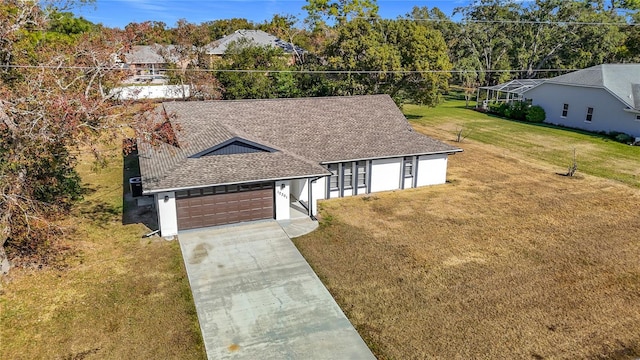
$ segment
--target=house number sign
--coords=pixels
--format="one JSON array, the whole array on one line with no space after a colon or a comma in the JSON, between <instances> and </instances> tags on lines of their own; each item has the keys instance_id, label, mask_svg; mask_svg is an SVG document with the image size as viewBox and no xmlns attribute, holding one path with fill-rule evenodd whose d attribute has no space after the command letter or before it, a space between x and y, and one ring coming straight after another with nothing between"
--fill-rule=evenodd
<instances>
[{"instance_id":1,"label":"house number sign","mask_svg":"<svg viewBox=\"0 0 640 360\"><path fill-rule=\"evenodd\" d=\"M287 194L284 192L280 190L277 190L276 193L280 196L284 198L288 198L288 194Z\"/></svg>"}]
</instances>

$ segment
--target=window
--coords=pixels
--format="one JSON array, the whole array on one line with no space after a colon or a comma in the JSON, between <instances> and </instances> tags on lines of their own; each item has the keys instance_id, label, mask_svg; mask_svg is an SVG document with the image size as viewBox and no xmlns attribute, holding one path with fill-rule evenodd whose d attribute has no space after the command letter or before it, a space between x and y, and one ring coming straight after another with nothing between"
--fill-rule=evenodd
<instances>
[{"instance_id":1,"label":"window","mask_svg":"<svg viewBox=\"0 0 640 360\"><path fill-rule=\"evenodd\" d=\"M338 190L339 188L338 175L338 164L329 164L328 169L331 173L329 180L329 186L330 190Z\"/></svg>"},{"instance_id":2,"label":"window","mask_svg":"<svg viewBox=\"0 0 640 360\"><path fill-rule=\"evenodd\" d=\"M353 182L353 167L352 163L345 163L343 169L344 185L345 189L347 189L352 188Z\"/></svg>"},{"instance_id":3,"label":"window","mask_svg":"<svg viewBox=\"0 0 640 360\"><path fill-rule=\"evenodd\" d=\"M413 175L413 158L411 157L405 157L404 160L404 177L412 177Z\"/></svg>"},{"instance_id":4,"label":"window","mask_svg":"<svg viewBox=\"0 0 640 360\"><path fill-rule=\"evenodd\" d=\"M593 111L595 110L591 107L588 107L585 121L590 122L592 121Z\"/></svg>"},{"instance_id":5,"label":"window","mask_svg":"<svg viewBox=\"0 0 640 360\"><path fill-rule=\"evenodd\" d=\"M569 104L563 104L562 118L563 117L567 117L568 114Z\"/></svg>"},{"instance_id":6,"label":"window","mask_svg":"<svg viewBox=\"0 0 640 360\"><path fill-rule=\"evenodd\" d=\"M360 161L358 162L357 163L357 183L358 187L362 187L366 186L366 161Z\"/></svg>"},{"instance_id":7,"label":"window","mask_svg":"<svg viewBox=\"0 0 640 360\"><path fill-rule=\"evenodd\" d=\"M636 115L636 121L640 121L640 115Z\"/></svg>"}]
</instances>

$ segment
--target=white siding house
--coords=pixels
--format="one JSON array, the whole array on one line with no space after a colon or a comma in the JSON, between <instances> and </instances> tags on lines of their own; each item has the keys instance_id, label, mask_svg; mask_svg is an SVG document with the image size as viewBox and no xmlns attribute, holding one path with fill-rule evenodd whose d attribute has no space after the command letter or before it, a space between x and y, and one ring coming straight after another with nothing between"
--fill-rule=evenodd
<instances>
[{"instance_id":1,"label":"white siding house","mask_svg":"<svg viewBox=\"0 0 640 360\"><path fill-rule=\"evenodd\" d=\"M640 138L640 64L603 64L550 79L526 91L523 96L532 100L532 104L541 106L546 111L546 118L545 122L595 132L621 132Z\"/></svg>"},{"instance_id":2,"label":"white siding house","mask_svg":"<svg viewBox=\"0 0 640 360\"><path fill-rule=\"evenodd\" d=\"M445 183L448 155L462 150L414 132L391 98L386 95L369 96L229 101L165 102L160 109L171 116L170 124L181 130L175 132L177 143L154 146L140 145L139 156L144 194L155 196L161 236L172 236L183 230L261 219L287 220L295 211L312 217L317 214L318 200Z\"/></svg>"}]
</instances>

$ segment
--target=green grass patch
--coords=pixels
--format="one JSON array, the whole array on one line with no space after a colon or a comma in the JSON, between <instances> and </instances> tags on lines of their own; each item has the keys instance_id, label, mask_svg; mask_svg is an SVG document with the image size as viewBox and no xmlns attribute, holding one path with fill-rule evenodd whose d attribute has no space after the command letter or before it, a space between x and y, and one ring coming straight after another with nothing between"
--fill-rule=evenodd
<instances>
[{"instance_id":1,"label":"green grass patch","mask_svg":"<svg viewBox=\"0 0 640 360\"><path fill-rule=\"evenodd\" d=\"M465 108L465 101L449 100L435 108L408 104L403 107L403 112L414 125L422 126L425 132L436 134L445 140L453 140L457 131L461 130L468 135L467 139L493 145L502 149L506 154L523 156L533 161L541 161L554 166L562 173L572 164L573 152L575 148L578 165L578 172L614 180L636 187L640 187L640 170L636 163L640 155L640 148L618 143L601 135L544 124L534 124L504 119Z\"/></svg>"}]
</instances>

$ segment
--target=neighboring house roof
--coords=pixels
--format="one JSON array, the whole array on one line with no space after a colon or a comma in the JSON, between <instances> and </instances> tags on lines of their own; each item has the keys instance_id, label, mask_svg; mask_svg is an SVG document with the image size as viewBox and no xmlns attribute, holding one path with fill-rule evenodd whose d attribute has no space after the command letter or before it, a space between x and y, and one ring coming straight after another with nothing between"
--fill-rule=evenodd
<instances>
[{"instance_id":1,"label":"neighboring house roof","mask_svg":"<svg viewBox=\"0 0 640 360\"><path fill-rule=\"evenodd\" d=\"M602 64L573 72L546 80L545 83L600 88L606 89L630 108L640 109L640 91L634 91L634 87L639 89L640 85L640 64Z\"/></svg>"},{"instance_id":2,"label":"neighboring house roof","mask_svg":"<svg viewBox=\"0 0 640 360\"><path fill-rule=\"evenodd\" d=\"M245 39L258 46L268 46L280 48L286 53L304 53L303 49L263 31L257 30L238 30L233 33L215 41L206 46L205 50L208 55L224 55L231 43Z\"/></svg>"},{"instance_id":3,"label":"neighboring house roof","mask_svg":"<svg viewBox=\"0 0 640 360\"><path fill-rule=\"evenodd\" d=\"M143 45L133 46L130 52L125 54L125 63L130 64L162 64L170 62L176 62L179 60L176 53L176 49L174 45L163 45L155 44L153 45Z\"/></svg>"},{"instance_id":4,"label":"neighboring house roof","mask_svg":"<svg viewBox=\"0 0 640 360\"><path fill-rule=\"evenodd\" d=\"M284 99L187 102L168 102L161 105L174 126L179 147L164 144L154 147L142 144L140 148L140 161L144 192L150 192L192 187L328 175L327 171L321 164L336 162L418 155L457 152L461 150L413 131L402 113L388 95ZM219 148L228 144L248 151L229 155L211 155L225 152Z\"/></svg>"}]
</instances>

